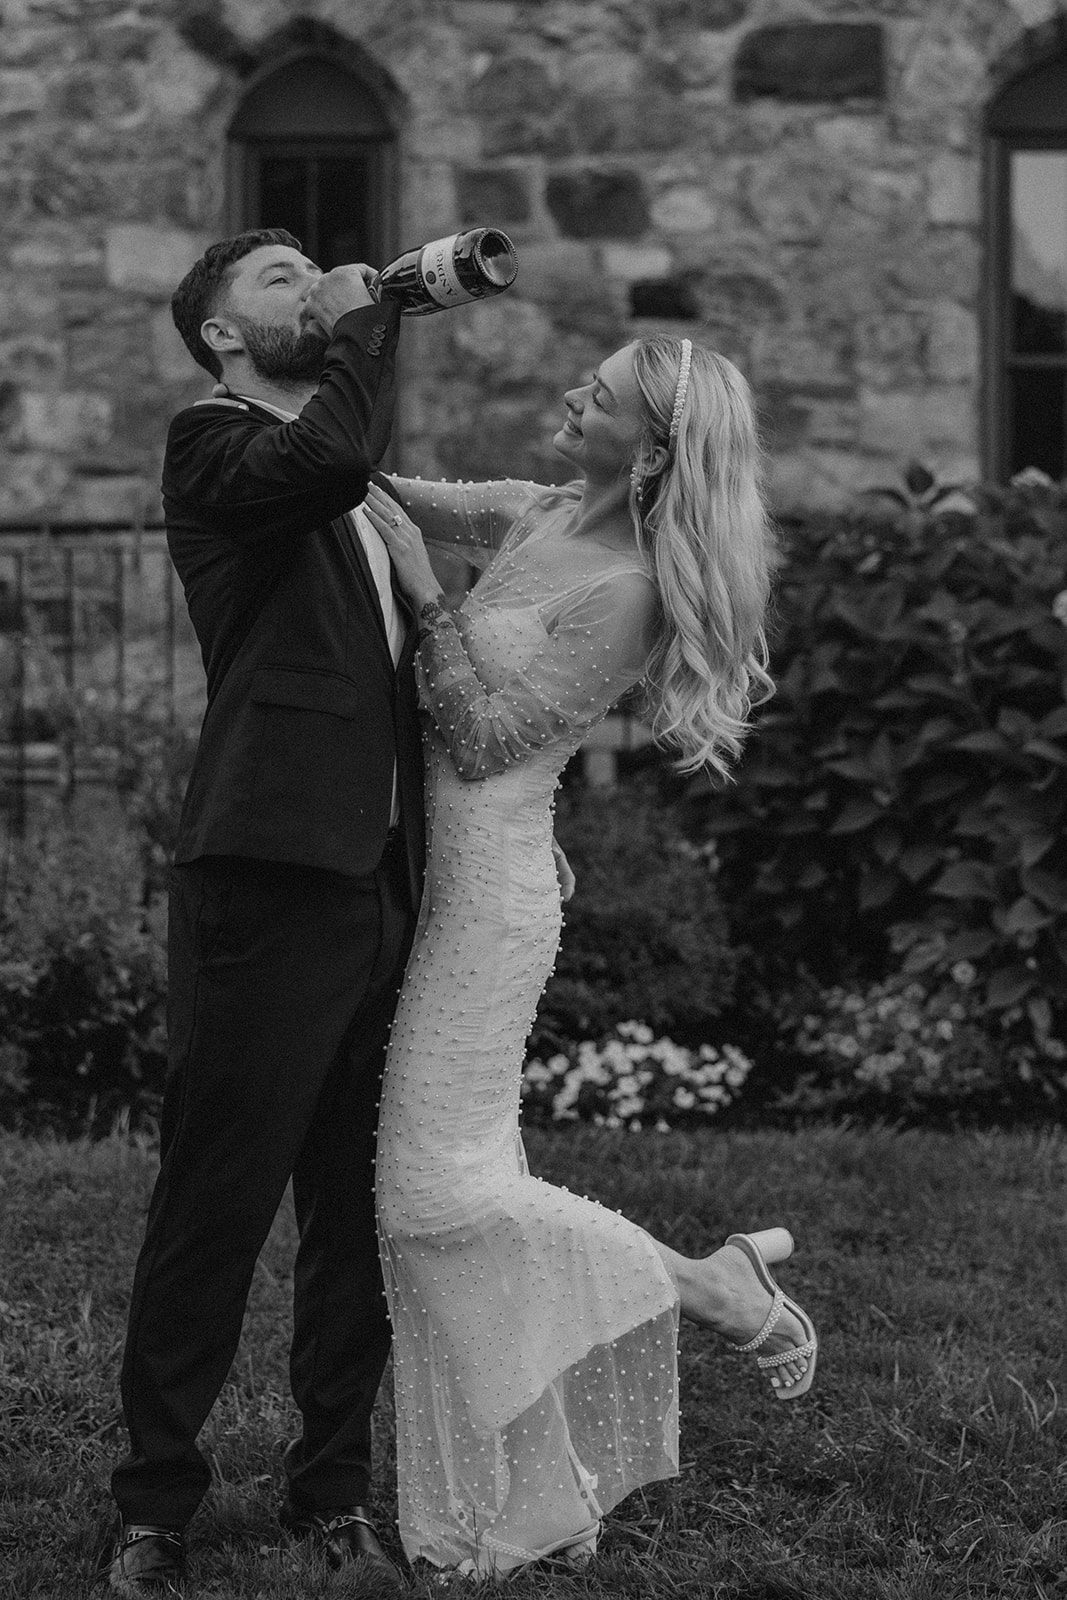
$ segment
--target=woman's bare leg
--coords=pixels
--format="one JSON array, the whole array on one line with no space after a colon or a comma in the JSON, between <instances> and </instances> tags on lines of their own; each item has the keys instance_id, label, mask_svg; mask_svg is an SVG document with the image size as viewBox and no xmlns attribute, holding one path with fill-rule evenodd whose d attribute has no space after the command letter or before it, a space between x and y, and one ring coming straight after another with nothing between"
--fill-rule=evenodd
<instances>
[{"instance_id":1,"label":"woman's bare leg","mask_svg":"<svg viewBox=\"0 0 1067 1600\"><path fill-rule=\"evenodd\" d=\"M652 1239L674 1281L679 1294L681 1314L719 1334L735 1344L745 1344L760 1331L772 1307L773 1297L761 1284L750 1262L741 1250L726 1244L706 1258L688 1259L657 1240ZM785 1308L759 1353L772 1356L804 1342L806 1335L799 1321ZM798 1381L806 1369L802 1363L786 1362L777 1370L788 1384Z\"/></svg>"}]
</instances>

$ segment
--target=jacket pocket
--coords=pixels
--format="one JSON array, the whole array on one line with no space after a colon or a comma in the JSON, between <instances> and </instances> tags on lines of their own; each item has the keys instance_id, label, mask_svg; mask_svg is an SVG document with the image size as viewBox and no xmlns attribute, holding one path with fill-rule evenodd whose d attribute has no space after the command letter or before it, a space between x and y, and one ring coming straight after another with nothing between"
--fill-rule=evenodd
<instances>
[{"instance_id":1,"label":"jacket pocket","mask_svg":"<svg viewBox=\"0 0 1067 1600\"><path fill-rule=\"evenodd\" d=\"M361 694L357 685L339 676L311 670L261 666L253 675L250 697L253 703L271 705L324 713L351 720L359 715Z\"/></svg>"}]
</instances>

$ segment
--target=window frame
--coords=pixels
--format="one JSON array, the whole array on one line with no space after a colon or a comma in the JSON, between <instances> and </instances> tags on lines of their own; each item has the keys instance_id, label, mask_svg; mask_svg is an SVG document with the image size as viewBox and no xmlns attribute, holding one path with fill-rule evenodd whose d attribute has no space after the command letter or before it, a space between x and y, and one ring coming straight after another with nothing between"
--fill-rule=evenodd
<instances>
[{"instance_id":1,"label":"window frame","mask_svg":"<svg viewBox=\"0 0 1067 1600\"><path fill-rule=\"evenodd\" d=\"M228 153L227 196L230 233L270 224L259 219L262 162L269 158L299 157L311 159L342 158L356 150L370 158L371 175L368 212L368 263L381 268L398 253L397 200L399 167L397 143L394 139L336 135L257 135L231 137ZM317 241L302 238L302 246L316 260Z\"/></svg>"},{"instance_id":2,"label":"window frame","mask_svg":"<svg viewBox=\"0 0 1067 1600\"><path fill-rule=\"evenodd\" d=\"M1067 39L1059 27L1043 27L1026 36L1004 61L1001 82L987 104L985 122L985 222L986 268L984 275L982 360L980 373L983 459L986 472L996 481L1005 481L1011 473L1010 374L1021 369L1062 370L1067 389L1067 354L1043 356L1039 353L1013 358L1011 345L1012 157L1018 151L1067 151L1067 106L1061 87L1067 76ZM1067 475L1067 440L1065 436L1063 470Z\"/></svg>"},{"instance_id":3,"label":"window frame","mask_svg":"<svg viewBox=\"0 0 1067 1600\"><path fill-rule=\"evenodd\" d=\"M986 400L986 458L994 480L1005 481L1012 469L1010 457L1012 430L1010 412L1010 378L1012 371L1026 368L1062 371L1067 389L1067 349L1061 354L1032 353L1020 356L1013 353L1011 339L1012 308L1011 291L1012 247L1011 156L1018 151L1056 151L1067 155L1067 125L1063 134L1045 133L993 134L989 173L990 254L988 279ZM1064 442L1064 471L1067 475L1067 436Z\"/></svg>"}]
</instances>

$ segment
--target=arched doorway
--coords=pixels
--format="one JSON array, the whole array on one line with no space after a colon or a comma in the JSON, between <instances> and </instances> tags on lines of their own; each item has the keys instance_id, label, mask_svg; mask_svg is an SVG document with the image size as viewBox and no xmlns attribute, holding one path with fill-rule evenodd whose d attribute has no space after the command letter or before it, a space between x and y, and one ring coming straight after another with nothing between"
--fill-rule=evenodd
<instances>
[{"instance_id":1,"label":"arched doorway","mask_svg":"<svg viewBox=\"0 0 1067 1600\"><path fill-rule=\"evenodd\" d=\"M319 49L293 55L264 69L247 90L229 128L229 208L233 231L260 226L285 227L299 238L306 253L325 270L352 260L382 265L395 253L397 168L396 129L383 98L368 77Z\"/></svg>"},{"instance_id":2,"label":"arched doorway","mask_svg":"<svg viewBox=\"0 0 1067 1600\"><path fill-rule=\"evenodd\" d=\"M987 383L987 463L995 477L1003 479L1033 465L1057 480L1067 475L1067 38L1060 31L1046 40L1031 40L1028 57L993 98L986 117L989 142L989 297Z\"/></svg>"}]
</instances>

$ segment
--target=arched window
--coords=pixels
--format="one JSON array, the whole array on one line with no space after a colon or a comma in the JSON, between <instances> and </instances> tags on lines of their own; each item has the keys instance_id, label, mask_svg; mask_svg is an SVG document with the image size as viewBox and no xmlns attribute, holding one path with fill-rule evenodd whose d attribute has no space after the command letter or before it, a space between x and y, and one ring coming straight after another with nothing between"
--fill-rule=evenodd
<instances>
[{"instance_id":1,"label":"arched window","mask_svg":"<svg viewBox=\"0 0 1067 1600\"><path fill-rule=\"evenodd\" d=\"M988 372L988 461L994 475L1003 479L1028 466L1036 466L1057 480L1067 475L1067 54L1060 41L1060 53L1014 76L991 103L987 127L991 138L990 191L992 214L990 353Z\"/></svg>"},{"instance_id":2,"label":"arched window","mask_svg":"<svg viewBox=\"0 0 1067 1600\"><path fill-rule=\"evenodd\" d=\"M368 78L318 51L294 56L263 71L248 90L230 126L230 208L234 231L255 227L285 227L300 239L306 253L324 269L357 260L383 266L395 251L396 134L383 98Z\"/></svg>"}]
</instances>

